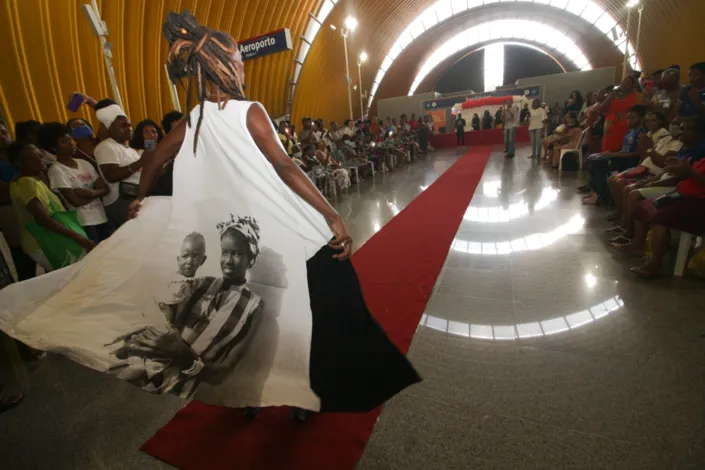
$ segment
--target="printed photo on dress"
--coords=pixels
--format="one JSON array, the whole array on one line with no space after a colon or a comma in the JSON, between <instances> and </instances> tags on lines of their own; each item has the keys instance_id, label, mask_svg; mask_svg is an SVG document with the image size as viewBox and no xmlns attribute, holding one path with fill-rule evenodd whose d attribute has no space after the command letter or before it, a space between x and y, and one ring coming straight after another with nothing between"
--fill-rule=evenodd
<instances>
[{"instance_id":1,"label":"printed photo on dress","mask_svg":"<svg viewBox=\"0 0 705 470\"><path fill-rule=\"evenodd\" d=\"M185 234L175 261L176 275L174 279L167 281L163 292L156 294L155 302L165 319L165 327L146 326L119 337L106 346L119 363L109 367L109 373L151 392L161 394L170 393L185 398L192 398L201 384L218 385L235 371L260 331L266 301L253 291L248 284L248 274L257 264L262 252L260 245L260 230L255 218L230 215L229 219L216 225L219 247L207 246L206 236L196 231ZM220 275L213 276L203 269L208 259L219 259ZM276 349L276 333L264 331L261 335L275 340L265 342L270 353L258 354L261 357L273 356L272 349Z\"/></svg>"}]
</instances>

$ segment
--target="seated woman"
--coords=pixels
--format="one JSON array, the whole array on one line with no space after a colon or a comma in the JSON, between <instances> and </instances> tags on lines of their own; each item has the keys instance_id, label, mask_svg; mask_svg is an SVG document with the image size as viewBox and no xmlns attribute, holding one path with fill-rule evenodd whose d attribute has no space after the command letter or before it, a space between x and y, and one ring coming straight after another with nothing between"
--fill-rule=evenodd
<instances>
[{"instance_id":1,"label":"seated woman","mask_svg":"<svg viewBox=\"0 0 705 470\"><path fill-rule=\"evenodd\" d=\"M637 152L640 158L639 164L635 167L622 172L608 179L608 185L616 206L616 212L606 218L612 222L620 219L622 215L625 188L636 183L662 174L666 156L673 156L681 148L682 144L672 138L667 129L668 123L666 116L659 112L651 112L645 116L645 126L649 131L638 139Z\"/></svg>"},{"instance_id":2,"label":"seated woman","mask_svg":"<svg viewBox=\"0 0 705 470\"><path fill-rule=\"evenodd\" d=\"M612 241L612 245L619 249L630 241L634 230L634 212L643 199L651 199L672 192L680 180L676 175L668 173L664 169L660 169L660 174L657 170L651 169L654 175L626 187L623 196L624 206L622 223L610 231L614 233L623 233ZM653 152L647 153L657 167L666 165L666 159L672 156L677 159L688 161L697 161L705 156L705 126L697 119L691 117L683 119L680 132L680 140L671 140L661 152L666 152L662 154ZM680 146L679 150L673 151ZM666 140L661 138L661 142Z\"/></svg>"},{"instance_id":3,"label":"seated woman","mask_svg":"<svg viewBox=\"0 0 705 470\"><path fill-rule=\"evenodd\" d=\"M328 177L335 181L337 190L340 191L349 188L351 183L348 169L343 168L341 164L330 156L328 152L325 140L318 141L315 157L326 170Z\"/></svg>"},{"instance_id":4,"label":"seated woman","mask_svg":"<svg viewBox=\"0 0 705 470\"><path fill-rule=\"evenodd\" d=\"M46 123L40 130L38 139L44 149L56 155L57 161L49 168L48 173L51 189L59 193L68 208L76 211L79 222L90 239L97 244L106 239L114 232L115 226L107 219L101 198L109 193L108 185L92 164L84 160L74 158L76 151L76 147L70 133L69 128L60 123Z\"/></svg>"},{"instance_id":5,"label":"seated woman","mask_svg":"<svg viewBox=\"0 0 705 470\"><path fill-rule=\"evenodd\" d=\"M544 164L552 163L552 151L553 145L560 141L564 137L567 130L566 123L566 115L561 120L561 124L556 127L550 135L542 140L542 144L544 156L543 160L542 160Z\"/></svg>"},{"instance_id":6,"label":"seated woman","mask_svg":"<svg viewBox=\"0 0 705 470\"><path fill-rule=\"evenodd\" d=\"M644 253L646 237L650 226L651 232L651 257L645 264L631 269L633 273L643 277L652 277L660 273L663 257L668 248L671 229L679 230L698 235L705 233L705 159L701 158L693 163L672 157L667 160L666 171L682 179L674 191L659 197L645 200L640 203L635 213L635 234L633 242L620 246L622 250L639 255Z\"/></svg>"},{"instance_id":7,"label":"seated woman","mask_svg":"<svg viewBox=\"0 0 705 470\"><path fill-rule=\"evenodd\" d=\"M580 141L582 130L577 125L577 120L574 114L571 113L565 116L565 132L559 137L554 142L552 153L552 166L555 170L559 168L561 151L575 149Z\"/></svg>"},{"instance_id":8,"label":"seated woman","mask_svg":"<svg viewBox=\"0 0 705 470\"><path fill-rule=\"evenodd\" d=\"M13 142L8 149L9 160L19 171L19 175L12 180L10 187L11 201L21 227L21 245L24 252L47 271L68 265L78 260L83 253L92 250L96 244L82 232L68 227L56 219L55 216L66 211L60 200L43 182L45 166L38 148L32 144L24 142ZM42 240L37 240L28 226L33 226L36 233L42 233ZM64 250L67 246L67 241L74 241L73 245L77 250ZM59 250L63 256L61 262L57 261L58 257L51 256ZM45 250L54 250L46 254Z\"/></svg>"},{"instance_id":9,"label":"seated woman","mask_svg":"<svg viewBox=\"0 0 705 470\"><path fill-rule=\"evenodd\" d=\"M390 131L385 137L383 143L383 148L387 150L388 154L396 156L397 167L401 167L403 163L405 163L407 159L407 154L401 148L398 142L396 134Z\"/></svg>"}]
</instances>

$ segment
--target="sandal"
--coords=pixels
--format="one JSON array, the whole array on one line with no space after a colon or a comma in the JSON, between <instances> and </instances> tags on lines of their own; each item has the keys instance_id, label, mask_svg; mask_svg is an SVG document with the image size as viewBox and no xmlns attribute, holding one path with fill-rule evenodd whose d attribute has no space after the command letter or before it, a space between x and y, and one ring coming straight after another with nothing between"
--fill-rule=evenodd
<instances>
[{"instance_id":1,"label":"sandal","mask_svg":"<svg viewBox=\"0 0 705 470\"><path fill-rule=\"evenodd\" d=\"M582 199L582 204L585 205L600 205L599 197L595 195L591 195L586 197Z\"/></svg>"},{"instance_id":2,"label":"sandal","mask_svg":"<svg viewBox=\"0 0 705 470\"><path fill-rule=\"evenodd\" d=\"M627 231L619 225L616 225L611 228L605 230L604 233L609 234L621 234Z\"/></svg>"},{"instance_id":3,"label":"sandal","mask_svg":"<svg viewBox=\"0 0 705 470\"><path fill-rule=\"evenodd\" d=\"M618 243L614 242L610 243L611 247L621 252L632 255L637 256L644 256L644 249L635 248L631 241L627 243Z\"/></svg>"},{"instance_id":4,"label":"sandal","mask_svg":"<svg viewBox=\"0 0 705 470\"><path fill-rule=\"evenodd\" d=\"M610 240L610 243L613 244L621 245L626 244L631 244L632 240L624 235L620 235Z\"/></svg>"},{"instance_id":5,"label":"sandal","mask_svg":"<svg viewBox=\"0 0 705 470\"><path fill-rule=\"evenodd\" d=\"M651 279L662 276L660 270L651 270L642 265L638 267L634 267L630 269L630 271L643 279Z\"/></svg>"},{"instance_id":6,"label":"sandal","mask_svg":"<svg viewBox=\"0 0 705 470\"><path fill-rule=\"evenodd\" d=\"M22 402L24 398L24 394L14 395L10 396L6 399L0 401L0 414L10 410L16 407Z\"/></svg>"}]
</instances>

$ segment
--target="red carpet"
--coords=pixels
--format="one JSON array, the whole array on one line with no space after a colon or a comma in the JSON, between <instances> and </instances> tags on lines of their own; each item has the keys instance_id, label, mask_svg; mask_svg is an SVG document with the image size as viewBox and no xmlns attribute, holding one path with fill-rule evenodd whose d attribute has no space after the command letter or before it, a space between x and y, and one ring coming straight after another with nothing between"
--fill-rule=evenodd
<instances>
[{"instance_id":1,"label":"red carpet","mask_svg":"<svg viewBox=\"0 0 705 470\"><path fill-rule=\"evenodd\" d=\"M360 458L378 417L380 409L366 414L327 414L313 415L303 424L294 423L287 408L267 408L253 421L246 421L242 410L226 408L192 402L144 444L141 450L183 470L229 470L233 469L262 470L352 470ZM353 259L370 310L392 340L403 352L407 352L453 239L485 168L491 147L480 147L470 151L457 162L356 252Z\"/></svg>"},{"instance_id":2,"label":"red carpet","mask_svg":"<svg viewBox=\"0 0 705 470\"><path fill-rule=\"evenodd\" d=\"M469 147L473 146L500 145L504 145L504 134L502 129L491 129L493 130L465 131L465 144ZM457 144L455 132L447 134L439 134L430 136L429 140L432 146L438 149L447 148L455 148ZM527 126L518 126L516 133L516 142L529 142L530 140Z\"/></svg>"}]
</instances>

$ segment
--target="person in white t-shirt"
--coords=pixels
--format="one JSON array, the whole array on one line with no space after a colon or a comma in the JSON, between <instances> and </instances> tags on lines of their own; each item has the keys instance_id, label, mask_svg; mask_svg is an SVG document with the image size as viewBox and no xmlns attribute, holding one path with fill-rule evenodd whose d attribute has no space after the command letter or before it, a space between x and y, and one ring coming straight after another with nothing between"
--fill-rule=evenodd
<instances>
[{"instance_id":1,"label":"person in white t-shirt","mask_svg":"<svg viewBox=\"0 0 705 470\"><path fill-rule=\"evenodd\" d=\"M128 208L130 204L135 198L141 175L141 169L144 165L151 152L145 152L141 155L134 149L130 148L127 144L132 135L132 129L130 121L121 107L111 100L100 100L95 107L97 117L108 131L109 137L101 142L94 151L94 155L99 167L100 172L109 185L110 191L103 201L108 218L119 227L127 220Z\"/></svg>"},{"instance_id":2,"label":"person in white t-shirt","mask_svg":"<svg viewBox=\"0 0 705 470\"><path fill-rule=\"evenodd\" d=\"M40 144L48 151L56 156L57 160L48 170L48 175L51 189L60 195L67 208L76 210L78 218L88 237L97 244L106 239L111 235L115 227L107 218L102 204L101 197L106 196L109 191L107 184L90 162L82 159L75 159L76 147L68 127L60 123L47 123L42 128L40 134Z\"/></svg>"},{"instance_id":3,"label":"person in white t-shirt","mask_svg":"<svg viewBox=\"0 0 705 470\"><path fill-rule=\"evenodd\" d=\"M352 138L355 136L355 132L353 128L354 124L352 120L348 119L344 121L344 126L342 130L343 135L350 137L348 138Z\"/></svg>"},{"instance_id":4,"label":"person in white t-shirt","mask_svg":"<svg viewBox=\"0 0 705 470\"><path fill-rule=\"evenodd\" d=\"M544 127L548 124L548 117L545 109L541 105L540 100L534 99L531 107L529 110L529 131L532 149L532 153L529 158L539 158L541 154Z\"/></svg>"},{"instance_id":5,"label":"person in white t-shirt","mask_svg":"<svg viewBox=\"0 0 705 470\"><path fill-rule=\"evenodd\" d=\"M513 103L512 97L505 101L505 105L502 109L503 127L505 146L505 158L513 158L515 151L515 139L516 129L518 125L519 114L519 110Z\"/></svg>"}]
</instances>

